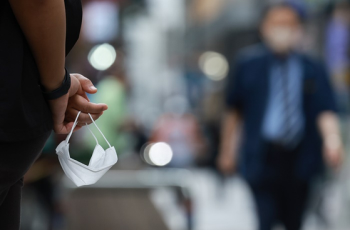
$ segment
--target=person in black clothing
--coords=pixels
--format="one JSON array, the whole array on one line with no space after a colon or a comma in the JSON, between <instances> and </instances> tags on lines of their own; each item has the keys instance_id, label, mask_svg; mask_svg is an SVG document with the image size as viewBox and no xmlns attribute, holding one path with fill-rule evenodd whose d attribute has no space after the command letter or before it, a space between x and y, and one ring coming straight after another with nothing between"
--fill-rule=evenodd
<instances>
[{"instance_id":1,"label":"person in black clothing","mask_svg":"<svg viewBox=\"0 0 350 230\"><path fill-rule=\"evenodd\" d=\"M0 2L0 154L0 230L18 230L20 219L20 207L21 189L23 185L23 176L40 153L52 130L59 134L67 134L73 126L73 122L78 112L82 110L76 130L80 128L86 123L92 123L87 113L91 113L94 119L98 119L107 108L106 104L92 104L87 98L86 93L94 93L98 91L88 79L79 74L70 74L64 69L65 57L73 47L79 36L82 17L82 9L80 0L51 0L47 1L37 0L6 0Z\"/></svg>"},{"instance_id":2,"label":"person in black clothing","mask_svg":"<svg viewBox=\"0 0 350 230\"><path fill-rule=\"evenodd\" d=\"M296 36L301 28L301 19L297 11L292 5L283 4L273 6L268 10L261 27L264 43L243 50L238 57L228 77L226 96L227 113L222 126L222 138L218 166L224 174L233 173L237 164L237 169L247 182L251 189L255 201L258 217L260 230L271 230L277 221L281 222L287 230L297 230L301 228L303 214L308 198L310 183L315 176L322 172L324 161L331 167L336 169L340 166L343 156L343 151L333 91L329 82L329 77L323 64L299 52L294 48L298 40ZM241 145L239 146L239 137L242 133Z\"/></svg>"}]
</instances>

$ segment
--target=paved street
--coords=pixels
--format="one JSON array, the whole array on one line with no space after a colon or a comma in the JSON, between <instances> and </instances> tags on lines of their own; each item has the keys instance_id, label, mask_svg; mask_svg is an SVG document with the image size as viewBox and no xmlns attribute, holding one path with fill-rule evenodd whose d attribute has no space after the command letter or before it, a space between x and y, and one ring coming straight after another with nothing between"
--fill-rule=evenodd
<instances>
[{"instance_id":1,"label":"paved street","mask_svg":"<svg viewBox=\"0 0 350 230\"><path fill-rule=\"evenodd\" d=\"M257 222L254 211L254 205L248 189L243 180L237 177L227 179L223 182L214 174L211 171L202 170L198 171L192 171L192 179L193 181L191 190L193 195L194 209L194 230L255 230ZM348 216L350 212L349 205L349 191L350 187L346 175L347 170L343 170L335 182L316 183L314 190L322 190L323 197L327 197L327 199L323 199L313 196L303 229L306 230L348 230L350 227L350 222ZM171 230L183 230L185 225L185 216L181 214L181 210L175 204L174 193L169 189L157 189L151 193L151 197L157 207L161 212ZM276 226L275 230L283 230L284 228Z\"/></svg>"}]
</instances>

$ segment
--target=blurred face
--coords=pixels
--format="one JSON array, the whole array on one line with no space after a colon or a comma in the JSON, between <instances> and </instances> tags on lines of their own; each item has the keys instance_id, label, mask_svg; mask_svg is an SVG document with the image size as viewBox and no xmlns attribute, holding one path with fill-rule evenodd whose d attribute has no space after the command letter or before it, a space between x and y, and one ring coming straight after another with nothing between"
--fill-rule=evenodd
<instances>
[{"instance_id":1,"label":"blurred face","mask_svg":"<svg viewBox=\"0 0 350 230\"><path fill-rule=\"evenodd\" d=\"M300 38L301 32L301 26L300 21L297 14L293 10L286 7L278 7L271 10L267 15L262 25L261 31L264 39L267 45L276 53L280 54L284 54L289 52L295 47L298 42Z\"/></svg>"}]
</instances>

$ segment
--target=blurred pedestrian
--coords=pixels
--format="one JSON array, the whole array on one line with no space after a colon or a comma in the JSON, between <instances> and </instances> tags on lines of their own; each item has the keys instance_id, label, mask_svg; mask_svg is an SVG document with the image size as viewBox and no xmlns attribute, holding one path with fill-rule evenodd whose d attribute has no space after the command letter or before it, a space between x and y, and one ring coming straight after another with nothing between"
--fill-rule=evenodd
<instances>
[{"instance_id":1,"label":"blurred pedestrian","mask_svg":"<svg viewBox=\"0 0 350 230\"><path fill-rule=\"evenodd\" d=\"M187 168L195 166L198 163L205 158L205 147L204 139L200 130L199 126L198 121L195 116L187 112L182 114L174 112L170 113L167 113L160 117L156 123L153 131L150 138L150 142L165 142L169 144L172 149L173 153L173 157L169 165L170 167L183 168Z\"/></svg>"},{"instance_id":2,"label":"blurred pedestrian","mask_svg":"<svg viewBox=\"0 0 350 230\"><path fill-rule=\"evenodd\" d=\"M337 101L338 101L340 112L344 112L347 113L349 109L349 85L350 81L349 76L350 59L349 55L350 47L350 7L349 3L345 2L340 2L336 4L329 22L327 26L325 44L325 50L327 63L330 70L331 77L336 90Z\"/></svg>"},{"instance_id":3,"label":"blurred pedestrian","mask_svg":"<svg viewBox=\"0 0 350 230\"><path fill-rule=\"evenodd\" d=\"M262 20L261 29L264 44L251 47L241 52L228 78L226 97L227 113L223 122L220 154L217 163L224 174L232 173L236 168L247 181L252 191L256 205L260 230L271 230L277 221L281 222L287 230L296 230L301 228L302 219L310 189L310 183L315 176L323 170L324 160L333 168L338 168L342 162L343 151L337 118L335 102L328 75L323 64L295 50L302 31L302 17L294 7L286 3L270 6Z\"/></svg>"},{"instance_id":4,"label":"blurred pedestrian","mask_svg":"<svg viewBox=\"0 0 350 230\"><path fill-rule=\"evenodd\" d=\"M37 158L50 134L52 129L57 133L65 134L72 128L74 119L79 110L83 110L77 129L87 122L91 122L87 112L91 113L96 120L108 106L103 104L97 105L89 102L85 92L95 93L97 90L88 79L78 74L70 74L64 69L65 57L73 47L79 36L82 12L80 0L63 1L59 0L44 1L38 0L11 0L0 2L0 31L2 31L0 38L0 185L0 230L18 230L20 226L20 202L23 183L23 176Z\"/></svg>"}]
</instances>

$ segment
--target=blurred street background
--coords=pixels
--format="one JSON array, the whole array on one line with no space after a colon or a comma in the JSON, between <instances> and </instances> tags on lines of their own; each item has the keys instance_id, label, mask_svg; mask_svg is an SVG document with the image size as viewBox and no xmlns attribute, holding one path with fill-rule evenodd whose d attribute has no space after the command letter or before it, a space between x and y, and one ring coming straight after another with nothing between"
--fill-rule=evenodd
<instances>
[{"instance_id":1,"label":"blurred street background","mask_svg":"<svg viewBox=\"0 0 350 230\"><path fill-rule=\"evenodd\" d=\"M96 123L117 151L119 161L96 185L77 188L65 177L57 159L55 148L66 137L53 134L40 157L25 177L25 184L22 202L22 230L193 230L256 230L258 225L254 202L249 187L238 173L228 176L222 175L216 165L220 142L221 125L225 108L225 88L232 61L241 49L259 43L261 39L259 32L263 11L267 4L282 1L254 0L83 0L83 23L79 40L67 59L67 69L72 73L79 73L91 79L98 89L98 93L89 96L90 100L97 103L106 103L109 108ZM350 150L349 134L350 126L350 1L324 0L293 0L300 8L305 16L303 39L299 49L325 62L336 95L346 156L343 165L337 172L326 170L325 174L314 180L302 230L350 230L350 162L347 156ZM70 147L71 157L86 164L89 160L96 144L88 129L84 128L74 133ZM105 149L107 144L99 137L99 142ZM274 229L283 230L283 226L276 225Z\"/></svg>"}]
</instances>

